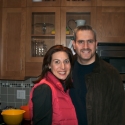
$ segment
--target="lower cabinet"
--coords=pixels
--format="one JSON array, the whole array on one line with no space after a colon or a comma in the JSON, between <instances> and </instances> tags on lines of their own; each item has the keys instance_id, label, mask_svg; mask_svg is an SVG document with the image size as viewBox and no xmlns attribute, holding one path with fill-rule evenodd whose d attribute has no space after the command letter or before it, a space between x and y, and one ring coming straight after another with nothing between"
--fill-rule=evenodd
<instances>
[{"instance_id":1,"label":"lower cabinet","mask_svg":"<svg viewBox=\"0 0 125 125\"><path fill-rule=\"evenodd\" d=\"M3 8L2 17L2 32L1 49L1 79L16 80L23 80L25 77L25 50L26 32L26 9L24 8Z\"/></svg>"}]
</instances>

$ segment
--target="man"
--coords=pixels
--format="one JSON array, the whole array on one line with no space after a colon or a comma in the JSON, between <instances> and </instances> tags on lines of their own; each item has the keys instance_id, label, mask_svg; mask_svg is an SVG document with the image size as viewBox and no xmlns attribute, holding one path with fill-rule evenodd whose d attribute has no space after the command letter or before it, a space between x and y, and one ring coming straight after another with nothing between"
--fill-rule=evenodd
<instances>
[{"instance_id":1,"label":"man","mask_svg":"<svg viewBox=\"0 0 125 125\"><path fill-rule=\"evenodd\" d=\"M119 74L117 70L112 66L106 62L101 59L96 53L97 42L96 38L96 34L92 27L87 25L83 25L85 26L80 26L75 29L74 32L74 36L73 47L76 53L72 77L73 77L73 85L74 87L69 92L73 103L75 107L79 125L122 125L122 110L124 97L124 93L123 84Z\"/></svg>"}]
</instances>

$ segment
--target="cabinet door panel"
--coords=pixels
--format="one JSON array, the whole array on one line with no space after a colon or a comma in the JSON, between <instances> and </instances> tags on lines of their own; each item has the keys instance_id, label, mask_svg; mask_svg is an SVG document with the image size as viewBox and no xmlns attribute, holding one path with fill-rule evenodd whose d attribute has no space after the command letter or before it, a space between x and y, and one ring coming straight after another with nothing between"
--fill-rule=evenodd
<instances>
[{"instance_id":1,"label":"cabinet door panel","mask_svg":"<svg viewBox=\"0 0 125 125\"><path fill-rule=\"evenodd\" d=\"M26 7L26 0L3 0L3 7L6 7L11 8L12 7L17 8L22 7Z\"/></svg>"},{"instance_id":2,"label":"cabinet door panel","mask_svg":"<svg viewBox=\"0 0 125 125\"><path fill-rule=\"evenodd\" d=\"M97 34L98 38L97 36L99 42L125 42L125 24L124 26L125 20L125 8L123 7L98 7L97 10L97 17L96 28Z\"/></svg>"},{"instance_id":3,"label":"cabinet door panel","mask_svg":"<svg viewBox=\"0 0 125 125\"><path fill-rule=\"evenodd\" d=\"M125 1L123 0L97 0L97 6L107 6L109 7L113 6L117 6L122 7L120 6L125 6Z\"/></svg>"},{"instance_id":4,"label":"cabinet door panel","mask_svg":"<svg viewBox=\"0 0 125 125\"><path fill-rule=\"evenodd\" d=\"M42 2L34 2L31 0L27 0L27 5L31 7L36 7L37 5L37 7L41 6L45 7L46 6L52 6L50 7L55 6L60 6L60 0L42 0ZM49 8L48 7L48 9L49 9Z\"/></svg>"},{"instance_id":5,"label":"cabinet door panel","mask_svg":"<svg viewBox=\"0 0 125 125\"><path fill-rule=\"evenodd\" d=\"M15 79L19 80L20 79L24 79L25 71L25 48L24 43L26 39L26 11L23 7L23 9L19 8L13 9L7 8L9 9L3 9L2 26L2 52L1 69L1 74L3 79Z\"/></svg>"}]
</instances>

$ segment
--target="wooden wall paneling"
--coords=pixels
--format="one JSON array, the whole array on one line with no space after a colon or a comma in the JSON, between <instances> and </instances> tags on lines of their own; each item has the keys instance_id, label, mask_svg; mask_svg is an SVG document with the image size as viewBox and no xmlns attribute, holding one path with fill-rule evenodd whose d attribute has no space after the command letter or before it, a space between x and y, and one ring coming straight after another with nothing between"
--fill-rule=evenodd
<instances>
[{"instance_id":1,"label":"wooden wall paneling","mask_svg":"<svg viewBox=\"0 0 125 125\"><path fill-rule=\"evenodd\" d=\"M26 9L24 8L5 8L3 9L2 22L2 49L1 56L2 54L1 65L2 69L0 70L2 71L1 74L2 79L7 79L20 80L24 79L25 75L25 44L24 44L26 40Z\"/></svg>"},{"instance_id":2,"label":"wooden wall paneling","mask_svg":"<svg viewBox=\"0 0 125 125\"><path fill-rule=\"evenodd\" d=\"M97 11L96 26L97 36L99 37L97 37L99 42L125 42L125 7L97 7Z\"/></svg>"}]
</instances>

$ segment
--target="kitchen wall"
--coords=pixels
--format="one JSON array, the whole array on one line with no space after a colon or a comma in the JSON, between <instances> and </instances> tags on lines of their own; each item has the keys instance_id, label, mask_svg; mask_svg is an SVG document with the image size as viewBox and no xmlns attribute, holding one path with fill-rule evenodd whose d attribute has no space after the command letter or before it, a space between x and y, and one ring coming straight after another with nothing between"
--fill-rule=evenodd
<instances>
[{"instance_id":1,"label":"kitchen wall","mask_svg":"<svg viewBox=\"0 0 125 125\"><path fill-rule=\"evenodd\" d=\"M32 81L37 79L35 78L30 78L24 81L12 81L0 80L0 105L1 103L0 108L4 109L2 108L5 108L7 106L12 106L16 108L20 108L21 105L24 105L28 103L29 97L29 93L33 85ZM23 91L25 94L25 98L23 99L17 99L17 90L25 90Z\"/></svg>"}]
</instances>

